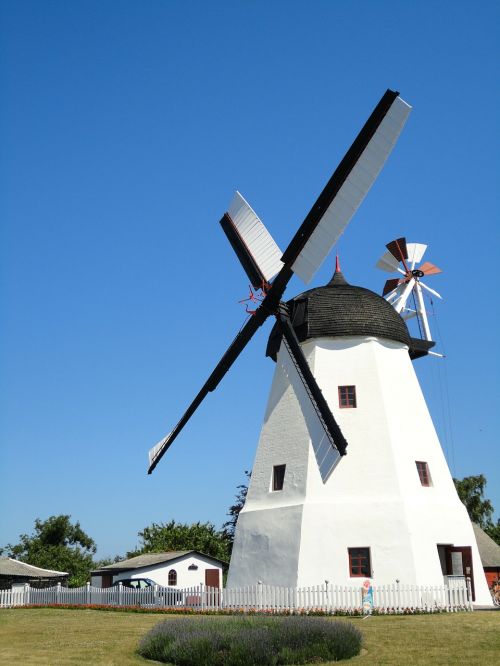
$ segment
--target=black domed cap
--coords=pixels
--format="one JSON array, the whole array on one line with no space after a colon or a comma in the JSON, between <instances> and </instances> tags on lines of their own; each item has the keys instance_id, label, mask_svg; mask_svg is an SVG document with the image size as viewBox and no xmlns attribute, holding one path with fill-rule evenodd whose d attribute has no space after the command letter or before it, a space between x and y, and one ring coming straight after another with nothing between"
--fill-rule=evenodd
<instances>
[{"instance_id":1,"label":"black domed cap","mask_svg":"<svg viewBox=\"0 0 500 666\"><path fill-rule=\"evenodd\" d=\"M370 336L401 342L411 347L411 338L404 320L386 300L377 294L365 288L351 285L346 281L341 271L337 269L327 285L306 291L287 302L291 320L297 336L300 342L310 339L325 337L337 337ZM266 354L275 360L281 343L281 333L275 324L269 339Z\"/></svg>"}]
</instances>

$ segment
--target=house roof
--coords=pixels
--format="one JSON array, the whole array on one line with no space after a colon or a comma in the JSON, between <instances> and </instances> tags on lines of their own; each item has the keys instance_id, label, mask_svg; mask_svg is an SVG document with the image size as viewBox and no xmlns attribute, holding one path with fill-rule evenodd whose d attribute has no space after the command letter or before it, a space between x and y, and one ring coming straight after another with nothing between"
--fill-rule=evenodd
<instances>
[{"instance_id":1,"label":"house roof","mask_svg":"<svg viewBox=\"0 0 500 666\"><path fill-rule=\"evenodd\" d=\"M182 558L187 555L197 555L225 565L228 563L195 550L189 550L187 551L173 551L165 552L147 553L119 562L108 565L92 572L92 574L117 572L146 567L167 562L172 562Z\"/></svg>"},{"instance_id":2,"label":"house roof","mask_svg":"<svg viewBox=\"0 0 500 666\"><path fill-rule=\"evenodd\" d=\"M40 568L11 558L0 558L0 576L35 578L47 578L66 577L70 575L68 573Z\"/></svg>"},{"instance_id":3,"label":"house roof","mask_svg":"<svg viewBox=\"0 0 500 666\"><path fill-rule=\"evenodd\" d=\"M472 523L483 567L500 567L500 546L476 524Z\"/></svg>"}]
</instances>

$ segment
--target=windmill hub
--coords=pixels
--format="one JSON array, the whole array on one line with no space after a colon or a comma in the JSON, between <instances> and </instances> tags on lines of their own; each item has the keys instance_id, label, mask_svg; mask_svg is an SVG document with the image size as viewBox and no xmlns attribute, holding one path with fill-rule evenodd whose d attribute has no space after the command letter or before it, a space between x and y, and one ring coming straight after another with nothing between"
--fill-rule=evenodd
<instances>
[{"instance_id":1,"label":"windmill hub","mask_svg":"<svg viewBox=\"0 0 500 666\"><path fill-rule=\"evenodd\" d=\"M424 273L422 270L418 269L415 269L411 271L411 275L416 278L420 278L424 277Z\"/></svg>"}]
</instances>

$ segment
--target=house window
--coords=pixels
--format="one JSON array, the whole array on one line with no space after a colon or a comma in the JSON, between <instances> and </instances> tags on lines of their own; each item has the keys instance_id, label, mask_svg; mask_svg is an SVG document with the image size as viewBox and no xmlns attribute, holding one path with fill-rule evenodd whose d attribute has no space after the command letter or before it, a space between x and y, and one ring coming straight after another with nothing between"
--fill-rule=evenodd
<instances>
[{"instance_id":1,"label":"house window","mask_svg":"<svg viewBox=\"0 0 500 666\"><path fill-rule=\"evenodd\" d=\"M370 549L367 547L359 547L357 548L348 548L349 562L350 577L371 577L371 570Z\"/></svg>"},{"instance_id":2,"label":"house window","mask_svg":"<svg viewBox=\"0 0 500 666\"><path fill-rule=\"evenodd\" d=\"M339 400L339 408L356 408L356 386L338 386Z\"/></svg>"},{"instance_id":3,"label":"house window","mask_svg":"<svg viewBox=\"0 0 500 666\"><path fill-rule=\"evenodd\" d=\"M416 461L416 465L420 480L422 486L431 486L431 482L429 470L427 463L422 461Z\"/></svg>"},{"instance_id":4,"label":"house window","mask_svg":"<svg viewBox=\"0 0 500 666\"><path fill-rule=\"evenodd\" d=\"M286 466L287 465L284 464L280 465L275 465L273 468L272 491L279 491L283 489Z\"/></svg>"},{"instance_id":5,"label":"house window","mask_svg":"<svg viewBox=\"0 0 500 666\"><path fill-rule=\"evenodd\" d=\"M168 585L171 586L176 586L177 584L177 574L176 570L172 569L168 571Z\"/></svg>"}]
</instances>

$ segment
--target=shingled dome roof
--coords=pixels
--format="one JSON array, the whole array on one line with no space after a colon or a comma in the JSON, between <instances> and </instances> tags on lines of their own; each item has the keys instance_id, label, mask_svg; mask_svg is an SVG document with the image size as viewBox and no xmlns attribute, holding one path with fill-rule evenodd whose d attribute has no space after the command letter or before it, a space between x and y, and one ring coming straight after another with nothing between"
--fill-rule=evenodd
<instances>
[{"instance_id":1,"label":"shingled dome roof","mask_svg":"<svg viewBox=\"0 0 500 666\"><path fill-rule=\"evenodd\" d=\"M348 284L341 272L337 270L327 285L309 290L288 301L290 316L298 339L302 342L310 338L335 337L372 336L404 343L410 347L411 341L407 327L403 319L385 299L368 289ZM271 332L266 354L275 360L281 341L281 334L276 325Z\"/></svg>"}]
</instances>

